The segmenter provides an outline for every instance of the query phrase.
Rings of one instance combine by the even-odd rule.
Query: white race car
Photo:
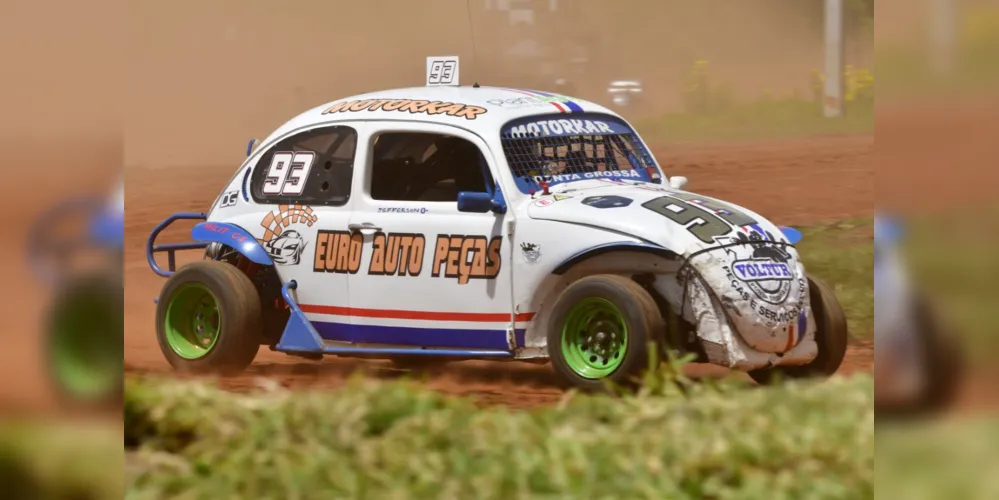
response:
[[[386,358],[398,361],[464,359],[549,360],[567,385],[594,390],[606,379],[626,384],[647,369],[650,348],[697,353],[701,361],[749,372],[757,381],[769,381],[776,372],[791,377],[832,375],[843,360],[848,335],[843,312],[830,288],[806,274],[793,245],[801,235],[742,207],[683,190],[686,178],[667,178],[642,139],[621,116],[592,102],[531,90],[458,85],[458,58],[427,58],[427,86],[352,96],[308,110],[277,129],[249,154],[207,213],[178,213],[163,221],[150,235],[146,253],[152,270],[168,278],[158,300],[156,328],[163,354],[178,370],[235,372],[251,364],[260,346],[313,359],[328,355]],[[192,231],[193,243],[156,245],[157,234],[178,219],[201,219]],[[174,251],[206,247],[206,259],[175,270]],[[169,267],[163,270],[154,258],[156,252],[169,252]]]

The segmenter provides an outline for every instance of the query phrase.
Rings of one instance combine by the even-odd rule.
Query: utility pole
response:
[[[844,88],[844,31],[843,27],[844,7],[843,0],[825,0],[825,74],[823,107],[825,116],[829,118],[839,117],[843,114]]]
[[[947,76],[954,70],[954,54],[956,19],[955,0],[929,0],[930,4],[931,59],[935,73],[939,76]]]

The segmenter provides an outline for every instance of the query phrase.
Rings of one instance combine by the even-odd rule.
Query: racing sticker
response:
[[[524,242],[520,245],[525,261],[529,264],[533,265],[538,263],[541,261],[542,257],[539,244]]]
[[[335,113],[372,111],[390,111],[407,112],[411,114],[446,115],[474,120],[480,115],[487,113],[487,109],[482,107],[450,102],[406,99],[365,99],[339,102],[322,111],[322,116]]]
[[[541,198],[535,201],[532,205],[539,207],[547,207],[552,205],[559,201],[562,201],[568,199],[573,198],[573,196],[564,194],[554,194],[550,197]]]
[[[371,258],[368,273],[370,275],[401,276],[419,276],[422,270],[425,245],[425,237],[421,234],[399,233],[390,233],[376,232],[373,238]]]
[[[567,105],[573,102],[570,97],[563,96],[554,94],[550,95],[531,95],[524,93],[524,95],[511,98],[495,99],[486,100],[487,104],[507,109],[519,109],[533,107],[547,107],[551,105]],[[513,90],[513,92],[522,93],[521,91]]]
[[[233,206],[237,204],[239,196],[239,191],[230,191],[225,193],[220,197],[219,204],[219,208],[225,208]]]
[[[745,226],[731,239],[731,243],[747,243],[726,248],[727,252],[732,260],[721,267],[732,288],[749,306],[753,311],[770,324],[786,324],[797,322],[801,313],[801,307],[788,308],[784,306],[792,290],[796,287],[799,294],[808,289],[805,278],[799,271],[795,261],[789,250],[777,242],[769,232]]]
[[[429,212],[429,209],[425,207],[378,207],[377,210],[378,213],[390,213],[413,214],[425,214]]]
[[[501,99],[496,99],[486,100],[487,104],[508,109],[520,109],[530,107],[547,107],[552,103],[565,103],[571,100],[566,97],[555,95],[549,97],[543,96],[525,96]]]
[[[631,134],[632,130],[622,123],[608,120],[584,119],[550,119],[546,120],[538,120],[507,127],[502,135],[516,138],[527,137],[572,136],[581,135],[598,135]]]
[[[432,267],[432,277],[456,278],[459,284],[467,284],[470,279],[494,279],[499,273],[501,265],[500,251],[502,243],[502,237],[496,236],[489,240],[485,236],[473,235],[438,235],[436,241]]]
[[[556,174],[548,175],[546,180],[544,176],[536,175],[532,177],[536,183],[540,183],[543,179],[551,183],[557,183],[587,179],[611,179],[632,178],[641,179],[643,178],[637,170],[631,169],[624,169],[622,170],[611,170],[564,174]]]
[[[314,257],[314,263],[313,272],[320,272],[348,274],[356,274],[359,270],[363,245],[363,236],[360,232],[353,233],[346,231],[333,231],[319,230],[317,236]]]
[[[632,199],[620,196],[612,195],[606,196],[592,196],[584,198],[580,203],[596,208],[601,209],[627,207],[632,203]]]
[[[302,205],[293,204],[291,205],[280,205],[276,211],[269,212],[261,222],[261,226],[265,229],[263,237],[259,240],[276,265],[299,265],[302,255],[308,243],[298,230],[290,229],[291,226],[300,225],[311,227],[318,219],[311,207]]]

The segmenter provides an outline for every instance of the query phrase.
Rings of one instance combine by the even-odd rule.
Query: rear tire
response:
[[[648,366],[649,342],[660,350],[667,326],[652,296],[637,283],[625,277],[614,275],[595,275],[580,279],[569,286],[555,301],[547,326],[547,340],[549,355],[555,371],[565,386],[578,388],[584,391],[604,390],[606,378],[618,386],[631,387],[637,385]]]
[[[849,337],[846,316],[832,289],[822,280],[809,275],[808,280],[811,311],[816,323],[815,339],[818,347],[817,357],[808,364],[796,366],[779,366],[771,368],[749,371],[748,375],[759,384],[769,384],[782,377],[791,379],[812,378],[828,378],[838,370],[845,356]]]
[[[215,261],[201,261],[184,266],[168,279],[162,290],[157,307],[157,337],[162,352],[171,366],[181,372],[232,374],[239,373],[252,363],[261,343],[261,305],[257,291],[252,282],[245,274],[232,265]]]

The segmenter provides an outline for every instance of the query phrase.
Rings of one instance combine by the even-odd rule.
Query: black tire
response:
[[[43,353],[48,378],[62,402],[75,407],[100,408],[121,405],[123,393],[123,333],[124,327],[123,282],[120,275],[113,272],[99,272],[75,278],[59,290],[49,310]]]
[[[832,289],[823,281],[812,276],[808,276],[810,302],[811,310],[816,322],[815,338],[818,348],[817,357],[808,364],[796,366],[781,366],[765,369],[748,371],[749,376],[759,384],[769,384],[782,377],[791,379],[812,378],[828,378],[838,370],[846,354],[849,335],[846,317],[841,305]]]
[[[594,275],[577,280],[565,289],[555,301],[547,326],[547,344],[551,362],[563,386],[576,388],[588,392],[606,389],[605,379],[620,387],[635,387],[648,367],[650,342],[660,350],[666,331],[666,324],[652,296],[637,283],[625,277],[614,275]],[[623,359],[613,372],[600,378],[586,378],[571,367],[561,347],[563,326],[570,311],[581,301],[590,298],[604,299],[617,307],[628,330],[627,342]]]
[[[926,384],[916,399],[906,404],[879,405],[875,402],[876,413],[883,416],[894,417],[904,416],[917,417],[933,414],[946,410],[953,402],[957,395],[964,372],[965,364],[964,354],[954,333],[944,325],[935,309],[922,292],[916,292],[913,297],[912,309],[917,316],[915,322],[919,329],[915,338],[920,342],[920,352],[924,354],[923,362],[926,370],[925,375]]]
[[[262,322],[260,299],[253,283],[243,272],[229,264],[216,261],[200,261],[184,266],[168,279],[161,292],[157,307],[157,336],[160,349],[172,367],[179,371],[193,373],[229,375],[239,373],[252,363],[260,347]],[[200,284],[207,288],[213,297],[219,314],[219,329],[216,341],[203,356],[193,359],[185,358],[172,348],[167,338],[165,325],[168,306],[177,291],[186,284]]]

